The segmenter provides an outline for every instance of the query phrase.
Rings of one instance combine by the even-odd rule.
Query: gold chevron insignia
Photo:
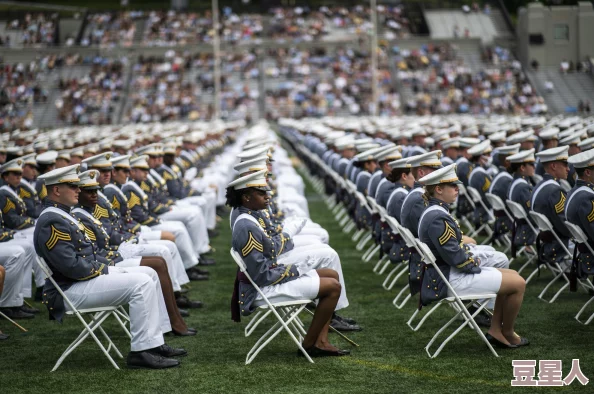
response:
[[[41,191],[39,193],[39,198],[42,199],[46,198],[47,196],[47,189],[45,185],[46,184],[42,185]]]
[[[137,205],[141,205],[141,203],[140,199],[136,194],[132,193],[131,194],[127,204],[128,208],[131,209],[135,206]]]
[[[30,192],[26,190],[22,187],[19,190],[19,197],[22,198],[31,198],[32,196]]]
[[[482,187],[483,192],[487,192],[488,191],[491,184],[491,180],[487,177],[486,176],[484,185]]]
[[[83,225],[85,234],[86,234],[88,238],[92,241],[96,241],[96,237],[94,232],[90,229],[87,226]]]
[[[11,200],[7,198],[6,203],[2,211],[5,215],[7,213],[12,209],[16,209],[16,208],[14,204]]]
[[[454,230],[449,224],[447,221],[444,221],[445,225],[445,229],[444,232],[439,238],[440,245],[444,245],[451,238],[457,239],[456,238],[456,234]]]
[[[147,183],[143,181],[140,186],[142,190],[146,192],[150,192],[150,187]]]
[[[566,199],[565,195],[561,191],[561,196],[559,201],[556,205],[555,203],[555,210],[557,214],[563,212]]]
[[[67,233],[57,230],[52,224],[51,227],[51,234],[47,242],[46,243],[46,247],[51,251],[60,240],[65,241],[71,241],[71,236]]]
[[[253,236],[253,235],[250,231],[248,240],[246,244],[242,249],[242,256],[244,257],[251,253],[252,250],[255,249],[258,251],[262,253],[263,252],[263,248],[262,244],[257,241]]]
[[[589,222],[593,222],[594,220],[594,201],[592,201],[592,209],[588,216],[587,217],[587,218]]]
[[[264,229],[266,228],[266,225],[263,219],[261,218],[259,218],[258,221],[261,227]]]
[[[107,210],[108,209],[103,208],[98,205],[96,205],[94,210],[93,215],[96,219],[101,219],[102,217],[107,218],[109,218],[109,214]]]
[[[165,171],[162,176],[165,181],[173,180],[174,178],[169,172]]]
[[[119,210],[120,210],[121,207],[119,201],[118,201],[116,196],[114,195],[112,203],[113,208]]]

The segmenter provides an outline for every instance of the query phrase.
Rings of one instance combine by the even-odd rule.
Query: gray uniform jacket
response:
[[[468,185],[476,189],[480,194],[482,200],[487,207],[487,208],[491,208],[490,204],[486,198],[485,195],[491,185],[492,181],[491,177],[484,168],[477,166],[471,172],[468,179]],[[486,222],[490,219],[488,212],[484,209],[482,205],[477,203],[474,212],[474,222],[477,227]]]
[[[507,193],[511,184],[513,181],[513,176],[504,168],[500,168],[500,172],[494,177],[490,187],[489,188],[489,193],[493,194],[499,197],[504,204],[507,198]],[[495,211],[495,234],[505,234],[512,230],[512,224],[505,212],[499,212]]]
[[[565,209],[566,195],[555,178],[548,174],[545,174],[542,181],[534,187],[531,203],[533,210],[546,216],[551,223],[555,231],[566,247],[571,236],[564,223],[565,219]],[[551,235],[541,231],[538,236],[537,241],[537,247],[539,251],[539,260],[544,261],[552,262],[559,261],[565,257],[565,253],[555,238]]]
[[[63,291],[67,290],[71,285],[80,281],[91,280],[100,275],[108,274],[109,261],[101,256],[96,255],[91,243],[85,234],[84,227],[74,217],[70,216],[70,208],[47,199],[44,199],[44,209],[36,225],[34,235],[34,246],[37,254],[44,259],[53,272],[53,278]],[[63,299],[50,281],[46,280],[43,292],[43,301],[46,305],[50,314],[50,319],[61,321],[65,312],[65,308]],[[56,209],[63,212],[59,214]]]
[[[37,218],[41,212],[43,208],[40,200],[34,187],[25,180],[23,179],[19,187],[19,195],[25,203],[27,210],[27,216],[33,218]]]
[[[506,198],[521,205],[528,216],[531,207],[532,185],[529,178],[516,174],[515,173],[513,182],[510,185]],[[525,221],[519,221],[515,220],[512,231],[513,241],[515,246],[526,246],[534,244],[536,235],[532,230],[529,224]],[[530,220],[529,215],[527,219]]]
[[[275,244],[271,238],[262,228],[258,222],[259,216],[253,211],[239,216],[233,227],[232,242],[233,249],[240,254],[251,278],[260,288],[285,283],[299,278],[299,273],[296,267],[292,265],[285,266],[277,264],[277,253]],[[252,305],[257,295],[256,289],[245,279],[239,275],[238,301],[242,315],[250,315],[256,308]]]
[[[580,227],[587,237],[591,247],[594,248],[594,184],[578,179],[572,189],[568,194],[565,208],[567,221]],[[580,277],[586,277],[594,273],[594,257],[585,245],[577,245],[579,253],[575,262],[577,265],[577,271]]]
[[[122,185],[114,183],[109,185],[108,185],[103,189],[103,193],[111,205],[113,209],[118,215],[118,219],[123,230],[124,231],[135,235],[140,229],[140,224],[133,219],[131,215],[131,211],[128,205],[130,202],[122,190]]]
[[[10,185],[5,185],[0,188],[0,208],[2,211],[4,217],[5,225],[9,228],[16,230],[20,230],[29,228],[35,225],[35,221],[27,216],[27,208],[25,202],[18,196],[18,190],[13,189]]]
[[[438,265],[446,278],[449,278],[450,268],[455,267],[469,274],[480,274],[481,270],[467,246],[462,243],[462,232],[456,220],[450,215],[448,205],[432,197],[427,208],[420,219],[418,232],[420,240],[428,246],[435,257]],[[448,293],[447,287],[443,281],[432,266],[425,264],[421,280],[421,305],[427,305],[431,302],[446,298]]]

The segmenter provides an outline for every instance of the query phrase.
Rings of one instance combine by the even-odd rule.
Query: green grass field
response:
[[[192,284],[191,296],[206,302],[206,308],[192,313],[188,323],[199,330],[198,337],[183,339],[168,337],[168,344],[186,348],[190,353],[179,368],[164,371],[126,370],[124,360],[117,360],[122,370],[114,370],[94,343],[88,341],[71,355],[55,373],[49,373],[60,354],[81,330],[75,318],[67,318],[63,325],[48,321],[46,310],[33,321],[20,321],[30,331],[23,335],[5,321],[0,320],[0,328],[11,335],[10,340],[0,342],[0,392],[93,393],[123,392],[136,393],[158,392],[243,393],[281,392],[286,393],[396,393],[461,393],[465,392],[498,393],[511,389],[512,359],[563,359],[563,377],[568,373],[572,358],[580,358],[582,370],[587,377],[594,379],[594,359],[590,340],[593,326],[584,327],[573,320],[575,313],[588,298],[584,293],[564,294],[555,304],[549,305],[535,298],[551,276],[545,272],[530,284],[516,331],[529,338],[532,345],[518,350],[499,351],[501,358],[494,358],[486,347],[470,329],[466,329],[448,345],[437,359],[429,359],[424,350],[425,345],[451,312],[445,308],[428,321],[419,332],[414,333],[405,324],[417,302],[411,302],[401,311],[391,305],[394,294],[381,289],[382,278],[372,273],[372,263],[363,264],[350,239],[342,233],[319,197],[308,187],[311,217],[330,232],[332,245],[341,256],[351,306],[342,314],[357,319],[365,330],[350,336],[360,344],[349,358],[317,359],[315,364],[309,364],[302,358],[297,358],[295,347],[286,334],[279,336],[248,366],[244,366],[245,356],[257,337],[243,337],[244,322],[237,324],[230,320],[229,306],[236,267],[228,255],[230,231],[226,217],[220,224],[221,235],[215,239],[217,265],[211,269],[211,281]],[[111,322],[104,326],[121,350],[127,352],[130,344],[116,325]],[[576,381],[572,386],[556,389],[565,392],[592,392],[591,385],[583,387]],[[332,334],[335,344],[349,347]],[[553,389],[540,387],[539,392]],[[263,332],[263,326],[255,334]]]

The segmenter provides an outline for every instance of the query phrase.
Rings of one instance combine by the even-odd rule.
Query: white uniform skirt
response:
[[[316,270],[311,270],[301,276],[297,279],[281,284],[263,287],[261,289],[265,296],[273,303],[301,300],[312,300],[316,298],[319,292],[320,284],[320,278]],[[253,303],[256,307],[266,304],[259,292]]]
[[[450,268],[449,281],[453,288],[459,296],[468,295],[472,295],[490,293],[497,293],[500,288],[502,280],[502,273],[497,268],[481,266],[481,272],[478,274],[468,274],[454,267]],[[452,296],[451,292],[448,290],[448,296]]]

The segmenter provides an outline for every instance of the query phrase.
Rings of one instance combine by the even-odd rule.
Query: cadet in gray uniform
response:
[[[507,198],[507,193],[513,180],[511,172],[511,165],[507,158],[511,155],[518,153],[519,151],[520,144],[514,144],[516,145],[498,147],[496,151],[496,155],[500,164],[498,173],[494,178],[489,188],[488,192],[499,197],[504,204]],[[512,224],[505,211],[500,211],[494,210],[495,221],[494,232],[495,237],[511,232]]]
[[[583,232],[587,235],[590,246],[594,249],[594,148],[570,157],[567,161],[574,166],[578,177],[574,186],[568,194],[565,209],[567,221],[580,227]],[[579,253],[574,261],[574,269],[579,278],[585,278],[594,273],[594,257],[585,245],[577,245]]]
[[[300,271],[296,265],[283,265],[277,262],[275,247],[273,242],[260,226],[257,219],[250,214],[267,208],[269,197],[267,193],[269,189],[265,178],[266,170],[262,170],[237,179],[229,184],[227,203],[234,208],[244,207],[248,212],[240,215],[234,225],[232,239],[233,249],[241,255],[250,276],[272,303],[284,300],[313,299],[319,298],[319,302],[309,329],[303,341],[303,346],[310,356],[341,356],[350,354],[329,344],[328,337],[329,324],[338,301],[341,291],[337,273],[331,269],[308,270]],[[234,321],[239,321],[241,315],[250,315],[258,306],[263,304],[261,297],[245,277],[238,271],[231,308]]]
[[[180,362],[169,357],[187,354],[185,350],[172,348],[164,344],[163,333],[171,330],[163,302],[159,281],[154,270],[147,267],[132,267],[124,269],[109,266],[109,261],[95,254],[83,254],[82,249],[94,251],[85,234],[83,226],[69,214],[70,210],[78,201],[79,189],[77,185],[79,164],[51,171],[41,176],[49,194],[44,202],[45,209],[40,216],[35,229],[34,241],[37,254],[44,259],[53,272],[53,278],[66,294],[75,307],[83,309],[128,303],[130,308],[131,351],[128,356],[127,362],[129,367],[159,369],[177,366]],[[62,321],[67,308],[62,298],[51,282],[47,280],[44,290],[44,301],[50,313],[50,318]]]
[[[468,177],[468,186],[472,187],[480,193],[482,200],[489,210],[491,207],[484,194],[489,190],[492,180],[491,176],[487,172],[484,167],[486,164],[488,159],[488,155],[492,150],[489,139],[482,142],[468,149],[468,155],[471,156],[470,161],[473,166],[473,168]],[[474,224],[478,227],[484,223],[488,222],[490,218],[489,214],[481,204],[475,203],[476,208],[474,211]]]
[[[453,164],[435,171],[419,180],[426,187],[425,196],[428,206],[421,217],[419,225],[419,239],[426,244],[437,259],[437,264],[458,295],[487,293],[498,293],[490,328],[487,337],[490,342],[499,347],[510,348],[527,345],[530,341],[517,335],[514,330],[515,322],[522,303],[525,289],[525,280],[513,270],[487,267],[488,255],[479,256],[470,251],[462,242],[462,236],[459,226],[449,212],[449,205],[456,201],[459,181],[455,169],[457,165]],[[423,272],[420,298],[423,305],[450,296],[448,288],[432,266],[426,265]]]
[[[571,235],[565,225],[565,210],[566,194],[558,183],[558,179],[566,179],[569,171],[567,160],[568,158],[568,146],[563,146],[546,150],[536,154],[540,159],[545,169],[545,173],[541,182],[536,185],[533,192],[531,200],[531,209],[546,216],[553,226],[554,230],[567,248]],[[565,256],[565,253],[555,238],[548,232],[541,231],[538,236],[537,241],[538,256],[541,261],[554,262],[559,262],[563,259],[570,256]]]
[[[27,210],[27,216],[36,219],[39,215],[42,209],[41,202],[37,194],[34,183],[30,183],[30,180],[34,180],[37,175],[37,163],[35,159],[35,154],[31,154],[21,157],[22,161],[23,161],[22,176],[19,188],[19,195],[25,203]]]
[[[529,213],[531,205],[532,190],[533,190],[531,179],[535,172],[535,164],[534,149],[523,151],[508,157],[507,159],[510,163],[513,174],[513,181],[510,185],[507,194],[507,199],[521,205],[526,213],[528,220],[530,220]],[[534,244],[536,235],[532,230],[529,224],[524,220],[514,220],[512,231],[512,257],[516,256],[516,247],[529,246]]]
[[[393,183],[395,187],[388,200],[386,206],[386,210],[388,214],[396,219],[400,224],[401,216],[400,218],[402,202],[414,185],[415,179],[411,172],[411,168],[407,158],[402,158],[388,163],[393,172],[385,178]],[[403,238],[398,234],[393,233],[389,225],[382,229],[382,245],[385,253],[389,253],[390,261],[395,264],[409,260],[409,251]]]

